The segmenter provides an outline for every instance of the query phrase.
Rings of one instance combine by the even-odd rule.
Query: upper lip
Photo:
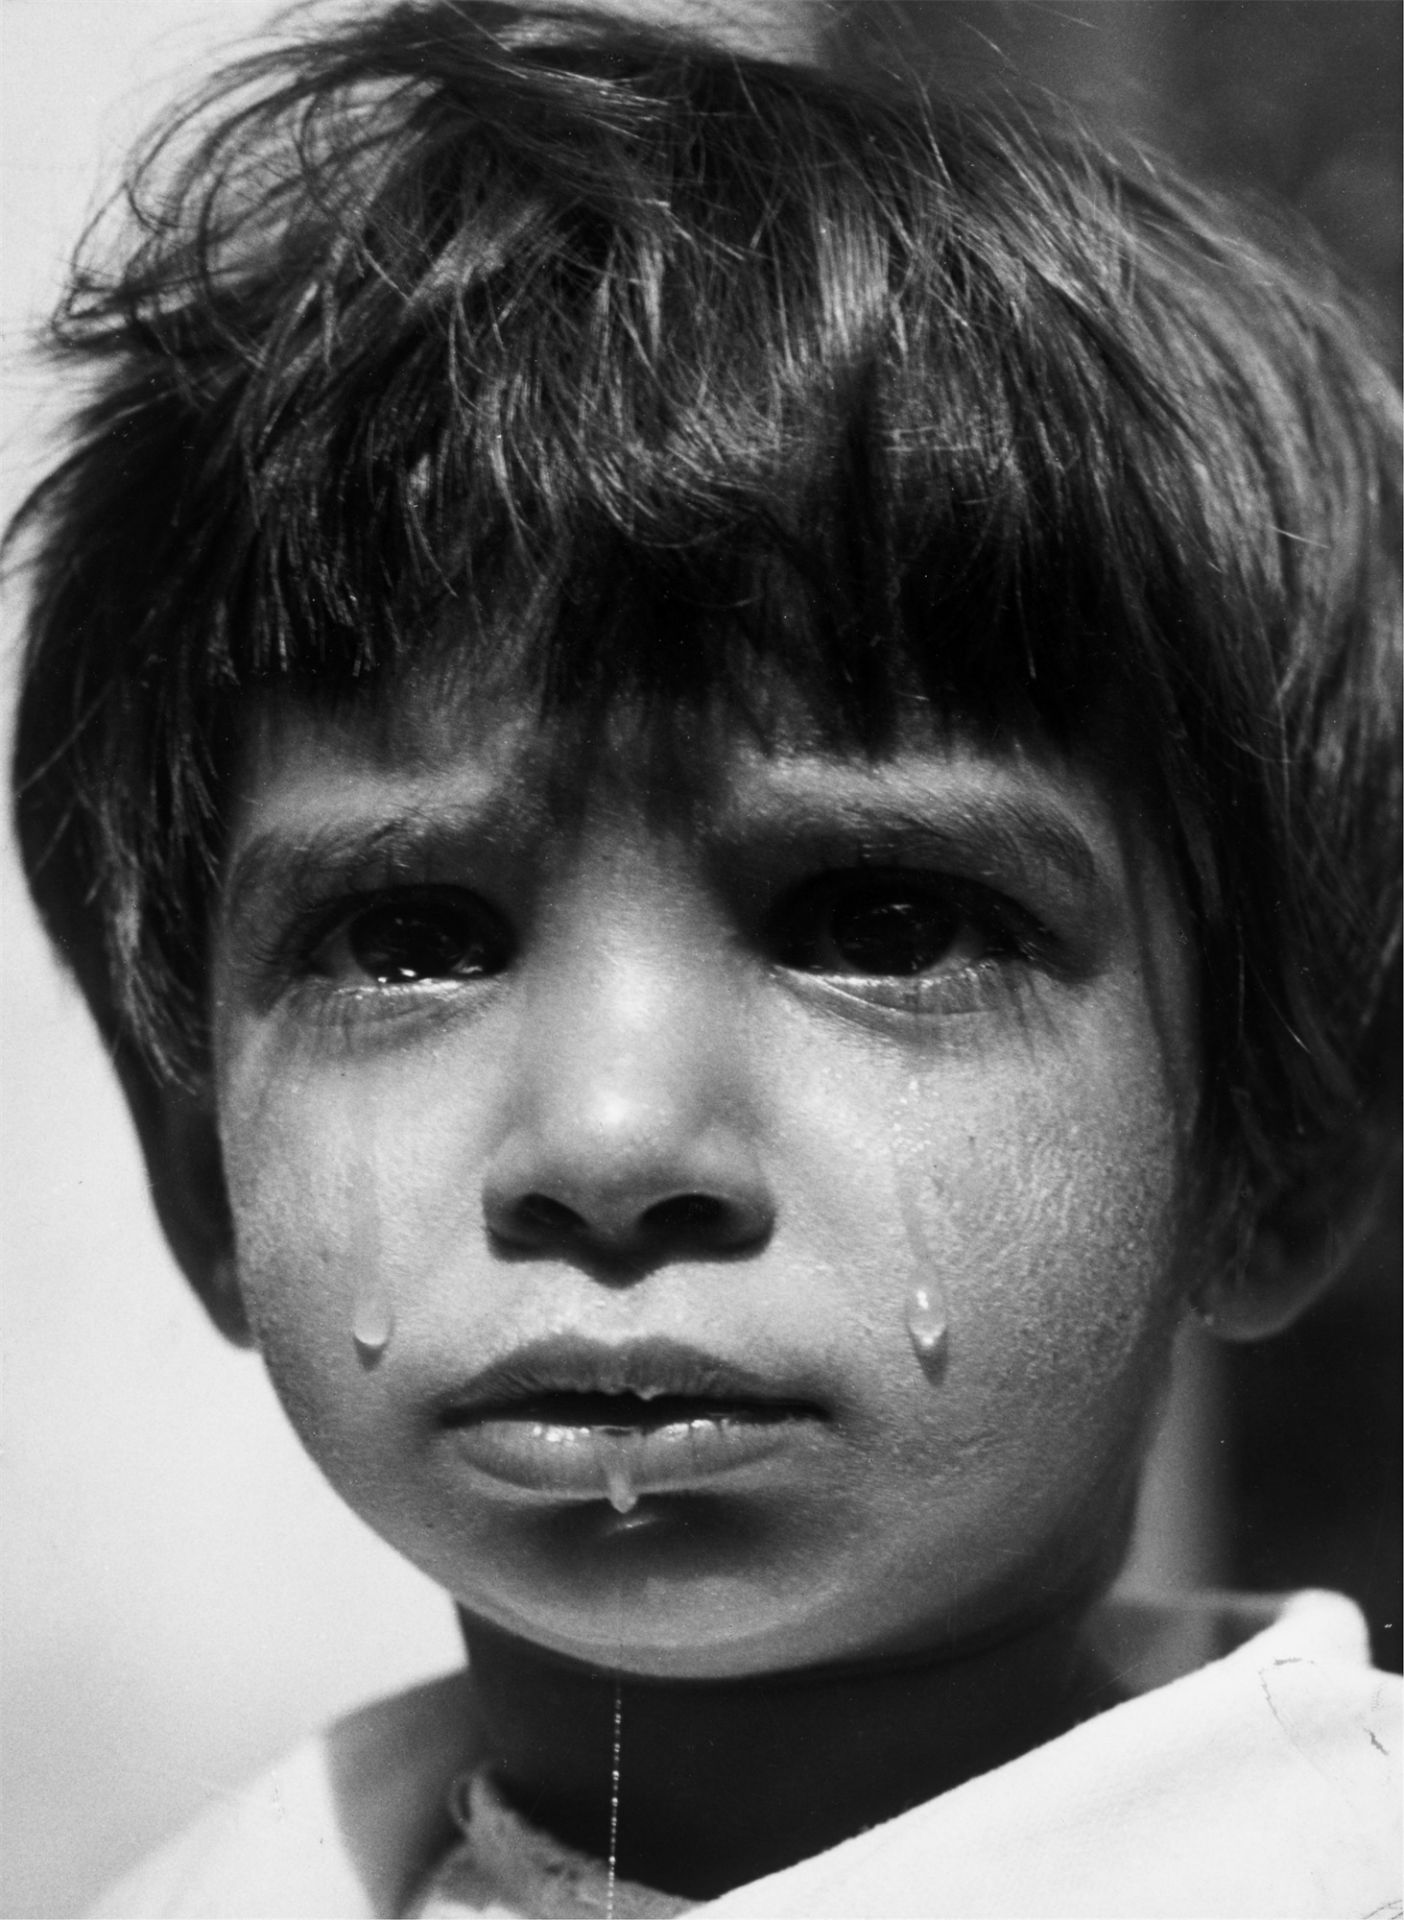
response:
[[[451,1393],[442,1412],[446,1425],[526,1413],[534,1405],[562,1395],[630,1396],[645,1402],[663,1398],[794,1410],[816,1416],[824,1411],[807,1382],[793,1377],[762,1374],[671,1338],[649,1338],[610,1343],[568,1335],[557,1335],[525,1343],[474,1374]]]

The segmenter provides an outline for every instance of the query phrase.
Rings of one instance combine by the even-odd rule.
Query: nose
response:
[[[515,1063],[508,1126],[484,1173],[484,1217],[495,1239],[512,1249],[650,1266],[681,1255],[736,1255],[765,1244],[775,1224],[774,1200],[759,1157],[744,1045],[725,982],[668,979],[668,969],[600,964],[566,969],[570,983],[558,977],[527,1007]]]

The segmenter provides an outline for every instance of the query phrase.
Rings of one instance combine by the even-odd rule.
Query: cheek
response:
[[[286,1410],[311,1451],[338,1484],[367,1471],[367,1460],[404,1442],[395,1385],[405,1357],[436,1341],[458,1366],[472,1363],[483,1310],[503,1303],[481,1297],[483,1114],[501,1083],[492,1060],[433,1054],[410,1075],[395,1052],[347,1071],[280,1060],[261,1036],[227,1053],[221,1091],[221,1137],[242,1288],[258,1346]],[[356,1338],[366,1326],[392,1330],[388,1356]]]
[[[385,1125],[377,1101],[339,1075],[278,1075],[254,1058],[225,1074],[221,1108],[223,1157],[235,1230],[240,1281],[257,1342],[289,1415],[304,1437],[330,1446],[339,1427],[355,1425],[356,1410],[367,1400],[365,1371],[352,1333],[368,1302],[384,1299],[384,1270],[395,1217],[415,1217],[413,1187],[404,1189],[410,1157],[396,1151],[394,1130]]]
[[[293,1423],[304,1436],[329,1428],[329,1411],[353,1384],[355,1355],[350,1336],[360,1261],[368,1239],[359,1158],[342,1138],[345,1128],[336,1110],[304,1096],[296,1128],[287,1123],[276,1102],[266,1103],[252,1127],[236,1110],[224,1126],[224,1154],[240,1280],[255,1340]]]
[[[976,1205],[966,1208],[960,1301],[952,1304],[999,1334],[981,1353],[981,1371],[992,1385],[1059,1399],[1115,1378],[1135,1360],[1149,1336],[1157,1340],[1175,1318],[1179,1192],[1175,1132],[1153,1112],[1129,1116],[1122,1104],[1114,1127],[1095,1119],[1070,1122],[1049,1087],[1045,1104],[1032,1101],[1004,1139],[992,1128],[966,1183]],[[941,1182],[932,1182],[933,1207],[941,1206]]]
[[[1036,1464],[1067,1487],[1134,1468],[1162,1395],[1182,1289],[1185,1151],[1175,1103],[1156,1077],[1135,1070],[1145,1053],[1095,1043],[1038,1057],[1037,1071],[1012,1074],[996,1099],[971,1097],[963,1127],[942,1127],[928,1154],[913,1200],[927,1263],[943,1276],[950,1329],[949,1383],[975,1452],[1007,1462],[1025,1485],[1037,1485]]]
[[[1101,1020],[1059,1042],[1035,1035],[995,1053],[970,1040],[896,1079],[877,1059],[815,1091],[810,1110],[828,1112],[825,1147],[810,1158],[828,1164],[829,1178],[809,1185],[809,1211],[827,1245],[824,1266],[847,1296],[851,1331],[866,1348],[878,1397],[911,1422],[916,1445],[929,1440],[928,1461],[1016,1465],[1031,1486],[1074,1476],[1094,1455],[1137,1450],[1159,1400],[1182,1291],[1186,1151],[1177,1092],[1153,1067],[1157,1052],[1136,1026]],[[919,1287],[948,1328],[944,1350],[927,1380],[916,1367],[906,1325]]]

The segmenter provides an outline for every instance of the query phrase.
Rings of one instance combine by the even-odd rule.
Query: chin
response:
[[[482,1611],[497,1627],[582,1666],[646,1678],[697,1681],[735,1679],[840,1662],[855,1650],[835,1645],[827,1625],[795,1617],[795,1610],[749,1601],[720,1582],[691,1593],[685,1602],[594,1609],[498,1608]]]
[[[751,1563],[732,1553],[720,1565],[692,1539],[689,1552],[670,1551],[661,1526],[631,1515],[600,1523],[616,1553],[581,1556],[565,1579],[517,1578],[466,1595],[465,1612],[536,1646],[583,1665],[648,1678],[687,1680],[738,1679],[772,1672],[843,1662],[865,1650],[865,1627],[870,1628],[871,1598],[846,1606],[843,1589],[823,1591],[811,1577]]]

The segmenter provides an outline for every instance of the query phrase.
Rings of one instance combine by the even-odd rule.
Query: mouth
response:
[[[564,1337],[525,1346],[473,1378],[444,1408],[439,1421],[469,1464],[506,1488],[547,1500],[607,1500],[617,1513],[628,1514],[647,1494],[679,1492],[756,1465],[811,1431],[827,1417],[821,1404],[799,1383],[760,1375],[676,1342],[643,1341],[614,1346]]]

